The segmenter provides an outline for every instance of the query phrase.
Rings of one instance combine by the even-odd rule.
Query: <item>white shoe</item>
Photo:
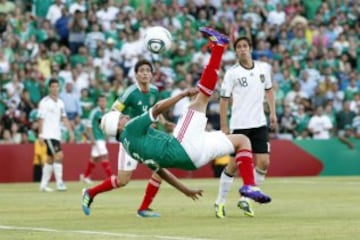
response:
[[[67,191],[67,188],[65,184],[64,183],[60,183],[58,184],[57,185],[57,191]]]
[[[87,184],[92,184],[93,183],[91,179],[88,177],[86,178],[84,178],[83,181]]]
[[[54,192],[54,190],[52,188],[48,187],[40,187],[40,191],[43,192]]]

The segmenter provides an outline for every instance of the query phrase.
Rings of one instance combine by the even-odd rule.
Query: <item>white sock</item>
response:
[[[63,174],[63,167],[62,163],[54,163],[54,173],[57,185],[58,184],[62,184],[63,182],[63,178],[62,180]]]
[[[256,185],[260,186],[263,182],[264,182],[267,171],[266,170],[262,170],[258,168],[255,167],[254,170],[254,176]]]
[[[218,195],[217,199],[215,203],[218,204],[225,204],[228,193],[234,180],[234,177],[229,175],[225,173],[225,170],[224,170],[221,175],[220,179]]]
[[[42,170],[42,175],[40,187],[41,189],[47,187],[49,182],[52,175],[53,169],[53,165],[51,164],[45,163]]]

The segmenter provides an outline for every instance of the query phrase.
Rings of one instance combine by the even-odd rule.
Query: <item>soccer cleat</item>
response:
[[[41,187],[40,190],[42,192],[54,192],[54,190],[52,188],[48,187]]]
[[[226,217],[225,206],[224,204],[216,204],[214,205],[215,209],[215,214],[216,218],[224,218]]]
[[[89,194],[87,189],[83,189],[82,192],[82,209],[84,214],[86,215],[90,215],[90,206],[93,201],[93,197],[92,199]]]
[[[198,30],[203,33],[207,36],[207,37],[213,44],[225,46],[229,43],[229,38],[223,34],[220,33],[213,29],[205,27],[202,27]]]
[[[265,194],[261,192],[260,188],[256,187],[257,186],[243,185],[239,190],[240,194],[245,197],[247,197],[259,203],[267,203],[271,202],[271,198]]]
[[[67,189],[66,185],[62,182],[62,183],[57,184],[57,191],[67,191]]]
[[[137,216],[145,218],[156,218],[160,217],[160,214],[156,212],[155,213],[152,209],[148,208],[148,209],[143,210],[139,210],[138,209]]]
[[[252,208],[252,206],[251,202],[248,198],[242,197],[241,197],[237,205],[242,211],[243,209],[244,215],[251,217],[254,217],[255,214]]]

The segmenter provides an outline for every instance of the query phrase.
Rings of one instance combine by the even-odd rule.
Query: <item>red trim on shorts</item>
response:
[[[193,110],[189,109],[186,115],[185,119],[181,128],[177,137],[177,140],[181,143],[188,127],[194,114],[194,111]]]

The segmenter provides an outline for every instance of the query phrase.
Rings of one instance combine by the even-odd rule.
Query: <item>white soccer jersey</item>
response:
[[[254,61],[254,66],[250,69],[245,68],[238,63],[236,64],[226,71],[221,88],[221,97],[228,98],[232,96],[233,100],[232,105],[231,117],[229,127],[231,130],[238,129],[246,129],[260,127],[266,125],[266,119],[263,106],[265,91],[272,88],[271,67],[268,63],[258,61]]]
[[[66,117],[66,114],[64,108],[64,104],[62,100],[58,98],[55,102],[51,97],[47,96],[40,101],[39,106],[39,111],[38,109],[39,116],[43,121],[43,123],[42,132],[40,133],[42,138],[47,139],[55,139],[60,141],[61,139],[61,119],[62,117]]]

